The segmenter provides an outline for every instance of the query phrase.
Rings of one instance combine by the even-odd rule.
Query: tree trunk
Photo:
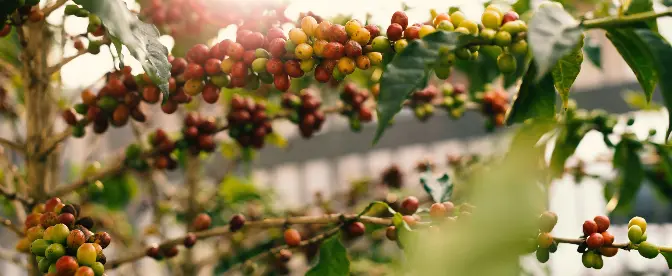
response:
[[[187,231],[192,231],[191,220],[198,215],[198,207],[197,198],[199,186],[200,163],[199,156],[189,154],[186,164],[185,175],[188,194],[188,203],[187,210],[185,214]],[[191,249],[187,249],[185,260],[183,264],[183,275],[195,275],[198,273],[198,269],[194,265],[194,257]]]

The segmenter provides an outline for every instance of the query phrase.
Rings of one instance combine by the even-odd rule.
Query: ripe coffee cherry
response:
[[[204,67],[205,71],[208,75],[213,76],[218,74],[222,72],[221,69],[221,60],[213,58],[207,60]]]
[[[290,250],[286,249],[282,249],[278,254],[278,259],[282,262],[286,263],[287,262],[291,259],[292,255],[292,253]]]
[[[186,70],[184,74],[184,78],[187,80],[193,79],[197,79],[199,80],[203,78],[205,74],[205,70],[204,69],[201,65],[194,63],[189,63]]]
[[[245,50],[243,46],[241,44],[237,43],[231,43],[228,48],[227,51],[227,55],[232,59],[236,61],[242,59]]]
[[[432,218],[433,219],[441,219],[445,217],[447,212],[446,206],[442,203],[435,203],[431,205],[430,210],[430,215]]]
[[[295,60],[289,60],[284,63],[284,72],[289,76],[293,78],[298,78],[303,76],[304,72],[301,68],[301,66],[299,62]]]
[[[603,247],[599,249],[600,254],[606,257],[611,257],[615,256],[618,252],[618,248],[610,247]]]
[[[410,40],[418,39],[419,37],[419,33],[420,27],[414,26],[409,26],[404,30],[403,35],[405,39]]]
[[[162,254],[167,258],[171,258],[177,256],[179,252],[177,246],[173,246],[171,247],[162,249]]]
[[[344,50],[346,56],[353,58],[355,58],[362,55],[362,48],[360,44],[353,40],[349,40],[345,45]]]
[[[12,30],[12,26],[8,24],[4,24],[3,28],[1,29],[0,30],[0,37],[4,37],[8,35],[11,31]]]
[[[290,84],[289,76],[287,75],[282,74],[278,74],[274,76],[274,84],[276,88],[277,89],[283,92],[287,91],[289,89],[291,82]]]
[[[408,25],[408,17],[405,12],[401,11],[397,11],[392,15],[391,22],[393,24],[395,23],[400,25],[401,27],[405,29]]]
[[[502,18],[500,14],[498,12],[492,11],[485,11],[482,15],[481,21],[485,28],[496,29],[498,29],[502,22]]]
[[[418,220],[413,216],[407,215],[406,215],[402,217],[406,223],[410,226],[412,226],[416,225]]]
[[[335,24],[330,27],[328,31],[329,33],[329,40],[333,42],[337,42],[342,44],[346,43],[348,39],[348,35],[346,31],[344,26],[337,24]]]
[[[537,243],[540,248],[549,248],[553,243],[553,237],[548,233],[540,233],[537,238]]]
[[[86,242],[86,238],[83,232],[77,229],[75,229],[71,231],[66,240],[66,244],[69,249],[76,249]]]
[[[290,228],[284,231],[284,239],[287,245],[292,247],[299,246],[301,242],[301,236],[299,232],[295,229]]]
[[[45,229],[58,223],[58,216],[53,212],[45,212],[47,213],[43,213],[40,218],[40,225]]]
[[[207,229],[210,228],[212,222],[211,218],[208,214],[202,213],[198,215],[197,215],[192,222],[192,228],[196,231],[202,231]]]
[[[269,42],[268,49],[271,55],[274,57],[278,58],[283,56],[286,52],[286,42],[284,39],[280,38],[275,38]]]
[[[186,248],[190,248],[194,246],[197,240],[197,237],[192,233],[187,233],[183,241],[183,243]]]
[[[149,103],[155,103],[159,102],[161,96],[160,91],[157,86],[150,85],[144,87],[142,95],[144,100]]]
[[[336,42],[329,42],[326,46],[325,44],[324,52],[323,54],[325,58],[333,60],[337,60],[344,56],[345,52],[343,44]]]
[[[404,30],[404,29],[401,25],[394,23],[389,26],[386,33],[389,40],[392,41],[396,41],[402,38]]]
[[[609,232],[606,231],[601,233],[602,237],[603,236],[604,241],[604,245],[609,245],[613,244],[615,237]]]
[[[42,239],[43,237],[44,231],[45,229],[41,226],[38,225],[30,228],[26,230],[26,236],[28,239],[28,240],[32,242],[38,239]]]
[[[519,15],[514,11],[510,11],[506,13],[505,13],[503,17],[502,22],[501,24],[503,25],[509,22],[515,21],[519,19]]]
[[[280,59],[275,58],[269,59],[266,64],[266,71],[269,73],[274,75],[281,74],[284,72],[284,67],[283,63]]]
[[[414,214],[417,210],[419,206],[419,201],[416,197],[412,196],[408,197],[402,201],[400,210],[399,210],[402,214],[406,215],[410,215]]]
[[[602,232],[606,231],[609,227],[610,225],[610,221],[608,217],[604,216],[596,216],[594,219],[598,227],[597,230],[597,232]]]
[[[659,252],[660,252],[658,248],[654,244],[645,241],[640,244],[639,245],[637,250],[641,256],[650,259],[652,259],[658,256]]]
[[[604,244],[604,240],[603,236],[599,233],[592,233],[587,239],[586,241],[588,248],[592,249],[596,249],[603,246]]]
[[[54,197],[46,201],[45,206],[45,211],[48,212],[53,212],[56,206],[63,203],[61,201],[59,197]]]
[[[229,222],[229,227],[231,232],[235,232],[241,229],[244,225],[246,221],[245,217],[241,214],[237,214],[233,216]]]
[[[646,220],[644,218],[637,216],[638,217],[634,217],[629,221],[628,225],[628,229],[629,228],[634,225],[636,225],[640,227],[642,231],[642,232],[646,232],[647,226]]]
[[[363,46],[366,46],[369,42],[373,36],[372,35],[367,28],[361,28],[355,32],[352,36],[352,40],[356,41],[358,43]]]
[[[99,244],[103,249],[107,247],[110,244],[111,240],[111,236],[106,232],[104,232],[100,231],[102,232],[97,232],[94,237],[94,242],[95,244]]]
[[[546,211],[540,215],[539,222],[539,230],[542,232],[551,232],[554,227],[557,223],[558,219],[557,214],[553,213],[555,212]]]
[[[349,235],[353,237],[358,237],[364,235],[366,229],[365,226],[362,222],[356,221],[358,222],[355,222],[348,224],[347,228],[348,232]]]
[[[641,228],[637,225],[633,225],[629,227],[628,232],[628,239],[629,239],[631,243],[636,244],[641,242],[642,240],[643,232]]]
[[[297,45],[294,52],[296,57],[297,58],[303,60],[307,59],[312,58],[313,54],[313,48],[309,44],[303,43],[298,45]]]
[[[351,58],[347,57],[343,57],[339,59],[337,66],[339,71],[344,74],[348,75],[354,72],[356,66],[355,61]]]
[[[146,254],[147,256],[158,260],[161,256],[160,251],[157,245],[153,245],[149,247],[148,247],[146,251]]]
[[[198,64],[202,64],[205,63],[209,56],[209,49],[206,45],[202,44],[196,44],[198,45],[194,45],[186,54],[186,57],[188,61],[193,62]]]
[[[75,276],[93,276],[95,275],[94,271],[91,267],[83,266],[77,269],[74,275]]]
[[[70,213],[63,213],[59,215],[58,218],[59,223],[63,224],[70,228],[74,227],[75,219],[74,215]]]
[[[56,261],[55,265],[55,269],[57,273],[57,275],[72,275],[77,271],[79,267],[78,263],[78,259],[76,259],[71,256],[62,256]]]
[[[386,230],[386,236],[389,240],[394,241],[397,239],[397,232],[395,226],[388,226]]]
[[[95,247],[90,243],[85,243],[78,248],[77,253],[77,260],[80,264],[84,265],[89,266],[93,265],[96,262],[97,254]]]
[[[462,12],[461,11],[457,11],[450,14],[451,21],[453,25],[458,26],[466,19],[466,15]]]
[[[583,224],[583,232],[586,237],[590,236],[592,234],[597,232],[598,227],[595,221],[590,220],[586,220]]]

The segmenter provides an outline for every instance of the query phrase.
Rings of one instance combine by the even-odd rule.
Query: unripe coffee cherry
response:
[[[460,11],[455,11],[450,15],[451,21],[453,25],[458,26],[466,19],[466,17],[464,13]]]
[[[647,226],[646,220],[644,218],[637,216],[638,217],[634,217],[629,221],[628,225],[628,229],[629,228],[634,225],[635,225],[639,226],[642,231],[642,232],[646,232]]]
[[[301,236],[299,232],[295,229],[290,228],[284,231],[284,239],[287,245],[292,247],[299,246],[301,242]]]
[[[659,252],[660,252],[658,248],[653,244],[649,242],[644,242],[640,243],[637,250],[641,256],[650,259],[652,259],[658,256]]]
[[[355,222],[348,224],[347,229],[347,233],[352,237],[358,237],[364,235],[366,229],[364,224],[362,222],[356,221],[358,222]]]
[[[498,29],[501,24],[502,20],[501,16],[498,12],[494,11],[485,11],[482,15],[481,21],[485,28],[496,29]]]
[[[229,222],[229,227],[231,232],[234,232],[240,230],[244,225],[246,221],[245,217],[241,214],[237,214],[233,216]]]
[[[631,243],[636,244],[641,242],[642,240],[643,232],[641,228],[637,225],[633,225],[629,227],[628,232],[628,239],[629,239]]]
[[[412,196],[408,197],[402,201],[400,210],[399,210],[402,214],[406,215],[410,215],[414,214],[417,210],[419,206],[419,201],[416,197]]]
[[[192,224],[192,228],[196,231],[202,231],[207,229],[210,228],[212,221],[209,215],[204,213],[200,213],[202,214],[197,215],[197,217],[193,219]]]
[[[516,58],[512,55],[507,53],[503,53],[498,56],[497,60],[497,64],[499,69],[502,73],[507,74],[515,72],[517,68],[517,63]]]
[[[78,248],[77,253],[77,260],[80,264],[84,265],[89,266],[93,265],[96,261],[97,253],[95,247],[90,243],[85,243]]]
[[[609,228],[610,224],[610,221],[608,217],[604,216],[596,216],[594,219],[597,225],[597,232],[601,232],[600,233],[605,231]]]
[[[584,236],[588,237],[589,236],[592,234],[597,232],[597,225],[594,221],[590,220],[586,220],[583,224],[583,230]]]
[[[547,211],[541,214],[539,220],[539,230],[542,232],[551,232],[556,224],[557,224],[558,218],[556,213],[548,211]]]
[[[537,260],[541,263],[547,263],[550,258],[550,253],[548,249],[540,248],[536,251],[536,256]]]
[[[587,268],[593,268],[594,264],[595,264],[595,260],[597,257],[597,256],[593,251],[589,251],[582,254],[582,264]]]
[[[553,237],[548,233],[540,233],[537,238],[537,243],[540,248],[549,248],[553,243]]]
[[[596,249],[602,247],[604,244],[604,240],[603,236],[599,233],[594,233],[590,235],[589,235],[587,239],[586,238],[586,243],[589,249]]]

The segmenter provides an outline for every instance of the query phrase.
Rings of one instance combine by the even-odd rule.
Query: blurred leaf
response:
[[[475,39],[473,36],[452,32],[437,31],[421,39],[413,40],[402,52],[398,53],[390,63],[386,67],[381,80],[381,91],[378,102],[378,125],[373,143],[378,141],[389,124],[396,114],[401,111],[403,103],[413,92],[426,86],[432,63],[436,61],[439,56],[439,50],[446,51],[454,50],[459,47],[464,46]]]
[[[266,143],[273,145],[278,148],[283,149],[287,148],[288,144],[288,143],[287,139],[280,134],[276,132],[272,132],[266,136],[265,139]]]
[[[525,13],[531,9],[531,1],[533,0],[518,0],[511,6],[513,10],[520,14],[521,14]]]
[[[412,238],[414,234],[410,227],[403,218],[403,215],[400,213],[394,213],[392,220],[394,226],[395,226],[397,237],[396,241],[399,247],[403,249],[407,248],[407,246]]]
[[[429,183],[429,179],[434,177],[431,172],[432,171],[428,171],[419,179],[424,189],[436,203],[445,202],[450,200],[452,195],[454,186],[452,181],[448,174],[445,174],[441,177],[437,179],[433,180],[431,184]]]
[[[89,189],[89,195],[92,201],[102,204],[111,210],[120,210],[126,207],[130,201],[134,198],[137,193],[138,185],[135,179],[128,174],[119,174],[100,180],[103,184],[103,189],[101,190]]]
[[[662,108],[658,103],[654,102],[647,102],[646,96],[642,93],[637,91],[627,90],[623,96],[625,101],[631,108],[641,110],[658,110]]]
[[[231,160],[240,156],[241,152],[241,150],[238,144],[234,141],[226,141],[228,142],[223,142],[219,144],[220,150],[222,156],[229,160]]]
[[[551,157],[550,166],[552,176],[557,178],[562,176],[565,171],[565,164],[567,159],[574,154],[579,144],[584,137],[587,131],[579,131],[579,128],[583,127],[583,124],[571,124],[567,125],[564,125],[560,131],[556,140]]]
[[[646,175],[649,180],[657,191],[667,200],[672,200],[672,159],[670,155],[671,154],[669,146],[652,143],[653,147],[654,147],[659,158],[659,162],[656,163],[651,170],[647,170]]]
[[[235,176],[227,175],[219,185],[219,194],[227,203],[233,204],[247,201],[252,200],[256,200],[261,199],[261,195],[256,186],[249,180],[243,179]]]
[[[516,71],[513,73],[504,75],[504,88],[509,88],[517,84],[519,79],[520,79],[526,74],[527,64],[529,64],[531,58],[531,54],[529,52],[527,56],[515,56],[517,64]]]
[[[537,68],[537,74],[534,76],[536,81],[541,80],[556,64],[560,59],[575,49],[582,37],[583,31],[578,22],[566,11],[560,5],[552,4],[542,4],[539,8],[533,15],[529,23],[528,37],[528,41],[532,51]]]
[[[477,60],[457,60],[454,67],[466,74],[469,80],[469,90],[472,95],[476,92],[480,92],[485,91],[485,87],[496,79],[500,74],[497,65],[496,59],[487,54],[480,54]]]
[[[535,60],[531,61],[527,72],[524,78],[507,117],[507,124],[511,125],[515,123],[521,123],[528,119],[534,118],[541,119],[553,119],[555,115],[555,102],[556,94],[553,82],[553,78],[551,74],[546,74],[537,84],[535,77],[538,73]]]
[[[19,60],[21,48],[19,41],[18,35],[16,31],[16,28],[12,28],[11,33],[4,37],[0,38],[0,59],[5,61],[19,70],[22,66],[21,60]]]
[[[397,213],[386,203],[381,201],[375,201],[371,203],[368,206],[358,214],[358,217],[365,216],[363,215],[370,214],[378,214],[383,212],[386,211],[392,214],[393,214]]]
[[[124,67],[122,50],[123,46],[121,41],[116,37],[112,35],[109,35],[113,45],[114,45],[119,63],[119,67],[120,71]]]
[[[672,67],[669,66],[672,64],[672,46],[659,34],[647,29],[636,29],[634,31],[637,36],[640,37],[650,52],[653,59],[653,63],[654,67],[657,71],[657,75],[659,79],[660,89],[666,106],[668,110],[672,110]],[[665,137],[666,142],[672,131],[672,112],[668,112],[668,126]]]
[[[635,198],[644,178],[644,170],[643,165],[638,154],[638,146],[635,141],[625,138],[617,144],[614,152],[613,163],[614,168],[619,172],[615,183],[617,191],[615,195],[618,200],[617,205],[612,207],[614,211],[623,211],[627,209],[623,207],[630,205]]]
[[[308,276],[345,276],[350,275],[350,261],[347,254],[347,250],[340,241],[340,235],[336,235],[324,241],[320,247],[319,259],[316,265],[309,270],[305,275]]]
[[[601,51],[601,44],[598,42],[594,41],[588,36],[585,40],[587,41],[583,47],[584,52],[593,65],[600,69],[602,69]]]
[[[580,72],[583,60],[584,60],[583,52],[584,40],[585,35],[582,34],[582,38],[576,46],[575,49],[560,59],[553,69],[552,74],[554,81],[555,87],[560,95],[563,103],[563,108],[566,108],[569,100],[569,94],[572,86]]]
[[[629,15],[641,13],[646,12],[653,11],[653,0],[631,0],[631,2],[624,14],[625,15]],[[633,23],[633,27],[638,28],[646,28],[656,32],[658,31],[657,20],[655,19],[649,19],[651,20],[640,22]]]
[[[162,91],[164,103],[168,98],[169,93],[168,86],[168,81],[171,75],[171,65],[168,61],[168,49],[160,43],[158,39],[160,34],[157,28],[153,25],[142,22],[128,9],[124,1],[116,0],[99,1],[93,0],[76,0],[75,2],[96,15],[100,18],[108,31],[128,48],[131,53],[137,60],[141,62],[143,68],[153,81]]]
[[[672,252],[661,252],[661,255],[663,255],[667,263],[669,269],[672,269]]]
[[[653,55],[642,38],[636,34],[632,28],[621,28],[617,29],[608,29],[606,35],[630,67],[635,74],[642,88],[648,102],[650,102],[653,93],[658,80],[658,73],[655,68]]]

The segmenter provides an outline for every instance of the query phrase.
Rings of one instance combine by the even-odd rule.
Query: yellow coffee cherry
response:
[[[222,71],[222,72],[227,73],[227,74],[231,72],[232,67],[235,62],[231,58],[227,58],[221,61],[220,67]]]
[[[382,61],[383,57],[381,53],[377,52],[369,52],[371,53],[367,53],[366,55],[369,59],[372,65],[378,65],[382,63]]]
[[[318,24],[318,26],[316,30],[315,31],[315,37],[316,37],[321,40],[328,40],[328,38],[329,30],[332,25],[332,23],[328,21],[325,20]]]
[[[420,29],[418,33],[420,38],[422,38],[436,31],[436,30],[433,26],[429,25],[423,25]]]
[[[298,28],[294,28],[290,30],[289,35],[290,40],[296,45],[307,42],[308,38],[306,34],[302,29]]]
[[[297,45],[294,52],[296,57],[302,60],[304,60],[312,58],[313,54],[313,47],[306,43],[302,43],[302,44]]]
[[[354,60],[352,58],[348,57],[342,57],[338,62],[337,66],[338,70],[344,74],[350,74],[354,72],[356,64]]]
[[[371,64],[370,60],[367,56],[363,55],[356,57],[356,62],[357,68],[361,69],[362,70],[366,70],[370,68]]]
[[[318,40],[313,43],[313,51],[315,55],[319,57],[323,57],[325,46],[329,43],[325,40]]]
[[[394,48],[395,52],[399,53],[400,52],[408,46],[408,41],[405,39],[399,39],[401,40],[397,40],[394,44]]]
[[[347,34],[352,38],[355,32],[362,28],[362,27],[361,23],[358,20],[354,19],[350,19],[345,25],[345,29]]]
[[[465,20],[466,18],[465,14],[460,11],[456,11],[450,15],[451,21],[454,26],[458,26],[462,23],[461,22]]]
[[[500,14],[495,11],[490,11],[483,12],[481,21],[485,28],[496,29],[498,29],[502,22],[502,16],[498,15]]]
[[[315,18],[311,16],[306,16],[302,18],[301,23],[301,29],[309,36],[314,36],[316,30],[318,26],[318,24]]]
[[[300,63],[301,70],[307,73],[310,72],[314,69],[315,65],[315,60],[311,58],[312,59],[308,59],[302,60]]]
[[[361,45],[363,46],[367,45],[371,38],[371,35],[369,31],[365,28],[361,28],[354,32],[354,33],[351,37],[351,39],[357,42]]]
[[[444,20],[438,23],[436,28],[439,30],[447,31],[451,32],[455,30],[455,28],[453,24],[448,20]]]
[[[458,26],[458,28],[465,28],[470,31],[468,32],[473,35],[478,35],[479,31],[478,24],[475,22],[471,20],[463,20]]]
[[[504,14],[503,10],[496,5],[492,4],[491,4],[486,7],[485,11],[493,11],[499,14],[500,18],[503,18]]]

